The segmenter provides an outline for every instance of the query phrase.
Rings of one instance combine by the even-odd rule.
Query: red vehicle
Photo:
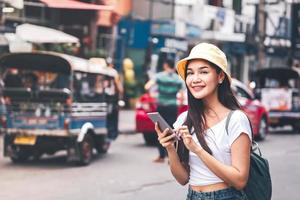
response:
[[[244,84],[237,80],[233,79],[232,82],[232,89],[235,93],[240,104],[241,104],[242,108],[250,119],[252,126],[255,139],[260,140],[264,140],[268,132],[268,113],[264,106],[263,106],[259,100],[255,99],[253,94]],[[157,108],[156,99],[154,96],[149,93],[146,93],[140,97],[137,103],[136,108],[136,117],[135,115],[136,123],[136,132],[143,134],[146,144],[151,145],[156,142],[157,138],[154,128],[154,124],[149,118],[146,113],[151,112],[155,112]],[[178,107],[178,114],[179,114],[187,110],[187,105],[183,105]]]

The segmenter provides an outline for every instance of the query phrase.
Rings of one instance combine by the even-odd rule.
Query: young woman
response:
[[[183,185],[189,183],[189,188],[187,200],[202,199],[247,199],[242,190],[247,182],[249,171],[250,160],[251,132],[251,127],[248,118],[240,109],[239,105],[230,88],[231,79],[227,71],[227,60],[225,54],[217,47],[211,44],[205,43],[200,43],[191,50],[189,56],[179,61],[177,65],[177,69],[178,73],[185,82],[188,89],[188,103],[189,107],[188,111],[181,114],[173,125],[175,129],[174,134],[170,135],[168,130],[160,130],[158,125],[156,124],[155,128],[158,135],[158,139],[161,145],[166,148],[169,158],[171,172],[177,181]],[[175,133],[180,136],[179,147],[177,152],[174,144]],[[228,126],[228,133],[225,128],[226,120],[230,112],[232,114]]]

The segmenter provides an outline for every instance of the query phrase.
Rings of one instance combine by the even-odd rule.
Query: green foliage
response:
[[[100,57],[104,58],[108,57],[109,52],[105,49],[101,48],[97,48],[99,49],[93,50],[85,49],[84,54],[85,57],[87,58],[96,57]]]

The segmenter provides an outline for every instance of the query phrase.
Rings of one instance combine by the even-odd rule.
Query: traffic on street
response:
[[[0,199],[18,200],[21,199],[27,200],[38,199],[50,200],[54,199],[69,200],[96,199],[109,200],[168,199],[181,200],[186,198],[187,186],[184,187],[178,184],[171,175],[167,162],[161,164],[153,163],[152,159],[157,153],[157,148],[145,145],[143,138],[141,134],[127,134],[123,133],[112,145],[108,153],[104,155],[95,155],[94,160],[89,166],[83,167],[79,167],[65,162],[66,156],[64,153],[53,156],[47,156],[43,157],[39,160],[20,164],[14,164],[7,158],[0,158],[0,171],[1,177],[0,184],[1,190]],[[286,199],[286,194],[289,194],[288,200],[298,200],[298,195],[297,190],[300,183],[298,177],[300,176],[299,171],[300,163],[296,161],[300,159],[300,133],[295,134],[288,130],[277,130],[272,132],[265,141],[258,142],[264,157],[269,159],[273,185],[273,191],[272,200],[279,200]],[[1,148],[3,144],[3,140],[1,138]]]
[[[0,0],[0,200],[153,200],[160,199],[185,200],[205,199],[284,200],[299,200],[298,189],[300,182],[300,1],[261,0],[100,0]]]

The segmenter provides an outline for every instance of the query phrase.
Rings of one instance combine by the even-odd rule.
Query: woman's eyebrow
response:
[[[196,68],[198,69],[196,70],[200,70],[208,68],[208,66],[201,66]],[[192,70],[189,66],[187,69],[188,70]]]

